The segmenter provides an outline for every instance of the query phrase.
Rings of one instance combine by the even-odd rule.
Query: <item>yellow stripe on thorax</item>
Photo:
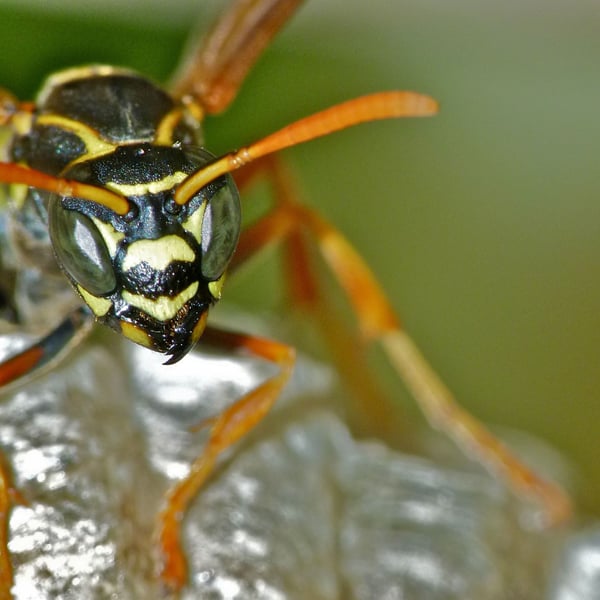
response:
[[[107,65],[88,65],[64,69],[54,73],[47,78],[37,98],[37,103],[40,107],[45,104],[49,96],[56,88],[73,81],[87,78],[114,75],[135,75],[135,72],[129,69]]]
[[[172,145],[174,141],[174,131],[181,121],[183,115],[183,111],[182,107],[176,107],[164,116],[160,122],[157,128],[154,140],[154,143],[160,145]]]
[[[42,114],[36,120],[36,124],[44,126],[53,126],[73,133],[79,137],[85,146],[86,150],[85,154],[86,158],[93,157],[109,153],[115,150],[117,146],[104,140],[95,129],[76,120],[54,114]],[[79,157],[76,161],[81,161],[83,157]]]

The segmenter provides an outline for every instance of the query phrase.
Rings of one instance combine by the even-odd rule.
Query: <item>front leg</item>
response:
[[[202,453],[191,466],[188,476],[173,486],[167,495],[164,508],[158,517],[157,532],[159,559],[159,576],[164,585],[170,590],[179,590],[186,584],[187,570],[181,542],[181,525],[188,505],[214,471],[218,457],[255,427],[270,410],[290,377],[295,360],[295,352],[293,348],[282,343],[258,337],[228,332],[208,327],[203,336],[210,344],[230,350],[243,350],[273,363],[279,367],[279,372],[245,395],[220,414],[203,425],[210,425],[209,437]]]

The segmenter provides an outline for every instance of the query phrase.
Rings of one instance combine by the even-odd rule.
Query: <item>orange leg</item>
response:
[[[349,327],[347,321],[338,317],[320,283],[311,241],[303,227],[290,227],[289,219],[270,214],[244,231],[229,269],[234,270],[265,246],[273,243],[282,242],[284,259],[283,278],[291,305],[311,315],[323,340],[347,389],[351,391],[348,400],[357,404],[349,406],[356,432],[372,435],[374,431],[385,440],[396,445],[400,436],[405,444],[411,435],[391,400],[386,402],[386,392],[372,370],[365,367],[369,360],[366,345],[354,327]],[[270,155],[236,173],[236,181],[242,191],[252,185],[258,177],[268,175],[274,198],[278,205],[298,205],[298,197],[292,175],[285,163],[276,155]]]
[[[12,567],[8,550],[8,519],[11,508],[16,504],[28,504],[25,500],[13,486],[11,477],[8,468],[0,455],[0,600],[11,600],[13,597],[11,591],[13,583],[13,578]]]
[[[340,285],[354,310],[359,328],[365,341],[379,341],[393,366],[416,400],[432,427],[445,431],[467,455],[476,457],[490,471],[504,479],[511,488],[519,494],[534,498],[544,509],[548,522],[557,523],[565,520],[571,512],[570,500],[563,490],[554,484],[541,478],[518,459],[476,419],[460,407],[451,393],[434,372],[409,336],[402,328],[381,287],[364,261],[344,237],[312,209],[304,206],[295,200],[296,195],[288,188],[281,192],[286,179],[282,166],[274,157],[254,165],[252,174],[241,180],[243,186],[261,171],[271,178],[277,200],[274,210],[243,232],[232,267],[238,266],[261,248],[272,243],[284,242],[288,244],[290,288],[297,289],[308,283],[310,294],[298,294],[297,298],[318,311],[318,304],[310,300],[317,297],[314,292],[315,280],[293,255],[301,235],[307,235],[314,239],[320,254]]]
[[[93,318],[89,310],[82,308],[77,308],[68,314],[63,321],[44,337],[38,340],[17,354],[10,357],[0,363],[0,388],[4,389],[14,383],[21,384],[23,379],[35,375],[62,360],[71,349],[80,343],[90,333],[93,323]]]
[[[207,113],[215,114],[224,111],[234,98],[251,68],[272,39],[291,17],[303,0],[235,0],[227,11],[223,13],[200,44],[189,53],[178,70],[172,86],[172,92],[177,96],[192,95]]]
[[[303,0],[235,0],[228,10],[224,12],[199,45],[186,56],[178,70],[171,89],[175,96],[191,95],[208,114],[222,113],[234,99],[249,71],[273,38],[295,12]]]
[[[0,461],[0,600],[10,600],[11,596],[12,578],[12,568],[8,551],[8,520],[9,514],[12,504],[12,497],[10,478],[8,471],[2,461]]]
[[[50,367],[65,356],[66,352],[81,341],[90,332],[92,323],[91,315],[85,309],[77,309],[72,312],[53,330],[46,336],[17,354],[0,363],[0,387],[5,388],[16,383],[20,383],[24,380]],[[8,525],[11,507],[16,502],[23,502],[18,493],[12,486],[9,472],[0,455],[0,600],[7,600],[11,598],[12,574],[10,559],[8,553]]]
[[[201,456],[192,464],[189,475],[170,490],[167,495],[165,507],[158,517],[157,535],[160,555],[159,569],[161,581],[170,589],[178,590],[185,584],[187,575],[186,564],[181,545],[181,522],[188,505],[213,472],[219,455],[243,437],[260,422],[269,411],[291,375],[295,359],[295,350],[284,344],[261,338],[217,330],[209,327],[204,334],[204,338],[210,343],[233,350],[238,349],[244,350],[274,363],[280,368],[278,373],[245,395],[213,420],[209,420],[210,428],[208,440]]]

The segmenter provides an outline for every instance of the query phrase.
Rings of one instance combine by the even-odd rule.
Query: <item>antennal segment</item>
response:
[[[39,171],[11,163],[0,162],[0,182],[12,184],[22,184],[57,194],[61,196],[70,196],[94,202],[102,205],[116,213],[123,216],[129,212],[129,202],[121,195],[104,188],[82,183],[77,181],[52,176]]]
[[[431,116],[437,113],[439,104],[431,97],[412,92],[400,91],[390,91],[364,96],[339,104],[295,122],[256,142],[237,151],[229,153],[185,179],[177,188],[174,197],[176,204],[184,205],[202,188],[220,176],[238,169],[257,159],[284,149],[361,123],[391,118]]]

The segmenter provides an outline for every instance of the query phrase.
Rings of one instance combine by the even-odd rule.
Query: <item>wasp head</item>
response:
[[[135,342],[171,356],[168,362],[175,362],[193,346],[203,332],[209,307],[219,299],[225,272],[237,244],[241,220],[238,191],[230,176],[222,176],[200,189],[183,206],[174,202],[174,191],[180,183],[214,159],[212,155],[202,149],[139,144],[120,147],[109,154],[76,163],[63,175],[75,180],[116,191],[127,199],[130,208],[126,215],[119,215],[102,205],[79,198],[52,196],[48,208],[50,236],[58,262],[77,291],[98,319]]]

